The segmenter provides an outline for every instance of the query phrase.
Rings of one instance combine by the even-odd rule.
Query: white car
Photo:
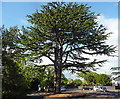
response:
[[[93,89],[94,90],[96,91],[100,86],[94,86]]]
[[[61,91],[66,91],[66,88],[62,87],[61,86]]]
[[[106,92],[107,91],[106,87],[96,86],[94,86],[93,90],[97,91],[101,91]]]
[[[83,85],[82,90],[91,90],[94,89],[88,86],[84,86]]]

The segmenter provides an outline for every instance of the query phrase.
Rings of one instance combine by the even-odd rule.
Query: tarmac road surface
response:
[[[120,90],[116,90],[112,89],[114,90],[109,90],[109,88],[107,92],[99,92],[92,90],[83,90],[76,88],[71,88],[73,89],[69,89],[66,91],[64,92],[71,92],[84,93],[84,96],[81,98],[76,98],[79,99],[87,99],[85,98],[90,99],[95,99],[93,98],[102,99],[100,98],[104,99],[106,98],[109,99],[120,99]],[[34,92],[28,95],[28,99],[45,99],[42,97],[46,94],[36,93]]]
[[[85,90],[74,88],[76,89],[69,89],[65,92],[77,92],[84,93],[84,98],[107,98],[112,99],[112,98],[116,99],[120,99],[120,90],[111,89],[107,89],[107,92],[103,92],[91,90]]]
[[[92,91],[90,92],[82,92],[85,94],[84,97],[91,98],[110,98],[108,99],[115,98],[119,98],[120,99],[120,91],[118,91],[112,90],[114,91],[101,92]]]

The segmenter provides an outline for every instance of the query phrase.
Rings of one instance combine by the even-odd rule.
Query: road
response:
[[[107,89],[107,92],[99,92],[92,90],[88,90],[74,89],[70,90],[70,89],[66,92],[77,92],[84,93],[84,98],[111,98],[109,99],[113,98],[116,99],[114,98],[119,99],[120,99],[120,90],[116,90],[112,89],[114,90],[110,89]]]
[[[92,98],[119,98],[120,96],[120,92],[118,91],[116,91],[112,90],[114,91],[101,92],[92,91],[90,92],[84,92],[85,94],[84,98],[85,97],[86,97],[89,98],[87,97]]]
[[[84,98],[90,99],[97,98],[102,99],[100,98],[106,99],[104,98],[113,99],[120,99],[120,90],[109,90],[109,88],[107,92],[97,92],[93,90],[83,90],[76,88],[72,88],[74,89],[69,89],[66,91],[64,92],[73,92],[80,93],[84,93],[84,94],[83,98],[76,98],[79,99],[86,99]],[[45,99],[43,98],[45,94],[46,93],[38,93],[34,92],[30,94],[28,94],[28,99]],[[48,94],[50,94],[49,92]]]

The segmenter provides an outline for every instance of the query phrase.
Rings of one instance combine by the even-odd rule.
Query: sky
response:
[[[15,26],[17,25],[20,29],[22,25],[27,26],[25,27],[30,26],[30,23],[27,22],[28,17],[27,19],[26,15],[32,15],[30,14],[35,13],[36,9],[40,10],[42,8],[39,6],[47,4],[47,2],[8,2],[5,0],[6,2],[2,2],[2,25],[5,25],[6,28],[9,28],[11,26]],[[108,38],[107,44],[111,44],[117,46],[118,44],[118,4],[117,0],[113,2],[114,1],[110,0],[110,2],[88,2],[85,0],[87,2],[83,2],[88,4],[88,6],[91,6],[91,11],[96,12],[96,14],[101,13],[101,16],[98,17],[98,21],[100,24],[104,24],[104,26],[108,29],[107,32],[113,32],[113,33],[109,39]],[[97,73],[102,73],[111,74],[111,72],[110,68],[113,66],[117,66],[118,64],[118,58],[116,57],[98,56],[97,58],[101,60],[102,59],[106,59],[109,61],[104,64],[103,63],[103,67],[97,70]],[[77,79],[75,78],[77,78],[75,74],[69,74],[68,71],[65,71],[64,73],[67,78]],[[52,62],[44,57],[43,58],[43,64],[51,63]],[[91,57],[91,60],[95,58],[94,57],[88,56]],[[82,2],[76,2],[79,4]],[[68,0],[67,0],[68,2],[70,1]],[[95,0],[97,1],[99,0]]]

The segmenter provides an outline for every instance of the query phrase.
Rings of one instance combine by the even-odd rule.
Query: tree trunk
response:
[[[55,58],[54,69],[55,67],[54,76],[54,93],[57,93],[55,94],[60,93],[61,93],[61,80],[62,66],[62,48],[58,48],[60,47],[56,44],[55,53]]]
[[[55,94],[60,93],[61,93],[61,89],[60,91],[61,87],[61,74],[62,70],[61,72],[61,66],[55,66],[54,79],[54,93],[57,93]]]

